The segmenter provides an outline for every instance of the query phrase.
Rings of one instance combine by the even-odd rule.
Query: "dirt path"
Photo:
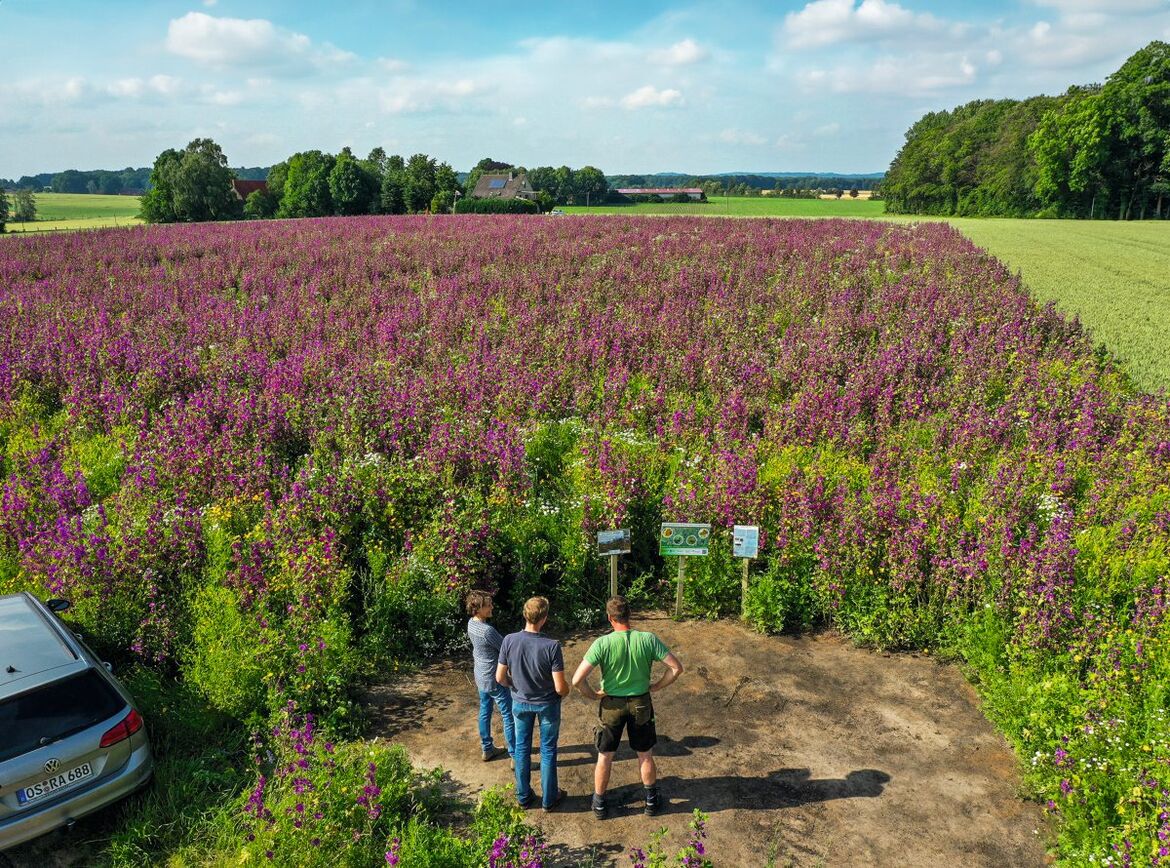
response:
[[[658,616],[640,618],[634,626],[656,631],[688,667],[681,679],[655,698],[660,782],[670,807],[657,819],[644,818],[636,759],[625,745],[617,756],[610,791],[622,805],[603,823],[591,815],[594,705],[575,693],[565,700],[558,765],[560,782],[570,795],[557,814],[529,813],[555,847],[552,865],[629,864],[624,854],[661,826],[669,827],[668,853],[682,846],[693,808],[709,813],[709,850],[719,866],[1005,866],[1044,865],[1043,824],[1040,808],[1019,798],[1016,762],[1008,746],[981,714],[976,695],[957,670],[919,655],[884,656],[861,650],[832,634],[797,639],[762,637],[731,621],[678,623]],[[454,781],[470,792],[512,781],[506,760],[481,763],[476,724],[478,701],[468,660],[433,664],[414,676],[375,690],[376,734],[403,744],[418,764],[448,768]],[[572,673],[593,635],[565,641],[566,669]],[[534,756],[534,789],[540,789]]]

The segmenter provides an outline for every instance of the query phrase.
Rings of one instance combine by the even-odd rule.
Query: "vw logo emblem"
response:
[[[60,761],[56,758],[52,758],[45,762],[44,767],[45,772],[51,774],[56,772],[60,766]]]

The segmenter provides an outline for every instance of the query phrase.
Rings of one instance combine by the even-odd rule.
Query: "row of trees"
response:
[[[142,203],[142,215],[148,222],[194,222],[207,220],[285,218],[365,214],[446,213],[452,211],[458,197],[468,197],[484,172],[526,171],[522,168],[486,157],[473,168],[462,184],[452,166],[420,152],[406,159],[375,147],[365,158],[359,158],[347,147],[335,156],[315,149],[297,153],[267,171],[267,189],[252,192],[242,204],[231,186],[235,174],[218,144],[209,139],[195,139],[182,151],[167,149],[156,159]],[[565,167],[539,167],[527,172],[529,182],[538,192],[538,203],[544,211],[563,203],[604,202],[610,191],[603,172],[591,166],[575,170]]]
[[[1166,217],[1170,189],[1170,44],[1154,41],[1133,55],[1102,85],[1074,87],[1060,97],[1039,96],[1024,100],[980,100],[946,111],[928,113],[906,133],[906,143],[895,158],[881,187],[888,212],[996,216],[1039,216],[1138,219]]]
[[[364,160],[357,157],[345,147],[337,156],[315,150],[300,152],[273,166],[268,173],[267,190],[251,193],[244,206],[245,216],[254,219],[273,217],[302,217],[383,213],[398,214],[450,210],[460,189],[457,176],[451,166],[419,152],[407,159],[397,155],[387,155],[382,148],[375,148]]]
[[[642,187],[683,187],[702,188],[707,196],[719,195],[746,196],[760,195],[763,191],[788,189],[826,192],[836,189],[850,189],[867,190],[874,189],[882,180],[882,174],[814,174],[749,174],[685,175],[675,173],[631,174],[608,176],[609,184],[615,188]]]

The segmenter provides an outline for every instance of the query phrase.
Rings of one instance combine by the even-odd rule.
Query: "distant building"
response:
[[[519,198],[535,201],[537,193],[528,182],[526,172],[509,172],[507,173],[486,173],[480,176],[470,196],[483,199],[494,198],[506,199]]]
[[[233,190],[237,198],[241,201],[246,201],[248,197],[252,192],[258,191],[267,192],[267,185],[266,181],[260,180],[250,180],[232,179]]]
[[[621,188],[616,191],[623,195],[631,197],[638,196],[657,196],[663,200],[668,200],[680,194],[684,194],[693,201],[701,201],[705,199],[704,191],[700,188]]]

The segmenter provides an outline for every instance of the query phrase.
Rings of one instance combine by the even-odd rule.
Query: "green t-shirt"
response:
[[[595,640],[585,655],[585,661],[602,670],[601,689],[605,694],[613,696],[639,696],[649,691],[651,668],[653,661],[664,659],[670,652],[663,642],[653,633],[634,630],[612,632]]]

